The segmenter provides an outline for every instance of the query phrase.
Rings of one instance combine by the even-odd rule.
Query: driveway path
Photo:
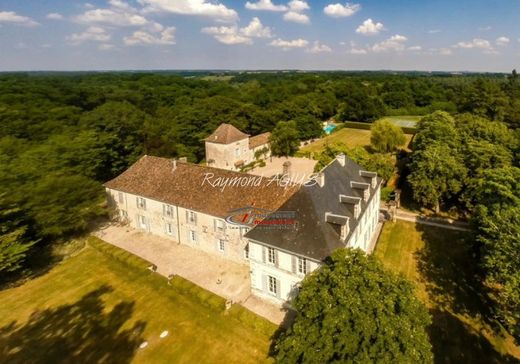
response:
[[[417,223],[444,228],[452,230],[463,231],[471,231],[469,223],[464,222],[446,218],[433,217],[429,217],[414,213],[401,210],[396,210],[396,219]],[[388,208],[380,208],[381,212],[388,213]]]

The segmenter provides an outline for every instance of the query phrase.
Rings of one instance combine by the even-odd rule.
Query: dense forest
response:
[[[0,271],[13,273],[23,267],[24,258],[37,248],[53,241],[64,240],[87,229],[92,221],[105,214],[102,183],[121,172],[143,154],[172,157],[184,156],[194,163],[204,159],[203,141],[221,122],[227,122],[252,135],[273,130],[281,122],[288,122],[302,140],[320,136],[322,120],[371,122],[385,115],[428,115],[419,124],[408,166],[409,180],[416,202],[434,209],[454,206],[468,214],[474,221],[477,233],[476,244],[491,294],[497,304],[496,314],[510,331],[518,336],[520,291],[519,231],[520,177],[519,169],[520,103],[520,79],[515,71],[509,75],[499,74],[477,75],[470,74],[358,73],[325,72],[321,73],[224,73],[190,74],[156,73],[0,74]],[[385,165],[384,160],[371,163]]]

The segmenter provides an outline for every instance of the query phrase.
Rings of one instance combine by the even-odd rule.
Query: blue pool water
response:
[[[336,125],[332,124],[330,124],[328,125],[323,128],[326,134],[329,135],[336,127]]]

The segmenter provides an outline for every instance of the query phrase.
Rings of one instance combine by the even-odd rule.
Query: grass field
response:
[[[388,116],[381,118],[387,120],[388,120],[396,125],[400,126],[401,127],[407,127],[411,128],[415,127],[417,122],[422,118],[422,116],[408,115],[404,115],[402,116]]]
[[[359,146],[364,147],[370,147],[370,130],[366,130],[350,128],[343,128],[310,144],[300,149],[301,151],[306,152],[320,153],[326,144],[332,145],[343,144],[350,148]],[[407,146],[413,137],[409,134],[405,134],[406,140],[406,144]]]
[[[484,319],[486,311],[478,292],[478,284],[475,278],[476,268],[471,263],[473,259],[466,233],[400,221],[395,223],[387,222],[384,227],[375,254],[388,268],[403,273],[407,278],[415,283],[417,295],[429,308],[433,321],[430,332],[436,363],[493,363],[516,362],[520,359],[520,347],[514,345],[513,339],[502,331],[495,322],[489,322]]]
[[[123,251],[98,241],[93,241],[76,255],[64,261],[45,274],[18,287],[0,291],[0,363],[129,363],[252,363],[269,361],[267,355],[271,336],[276,329],[274,325],[237,305],[226,313],[222,299],[180,278],[175,278],[170,286],[164,278],[146,269],[147,263]],[[137,347],[144,341],[148,341],[148,346],[142,350]],[[168,329],[169,335],[162,339],[158,335]]]

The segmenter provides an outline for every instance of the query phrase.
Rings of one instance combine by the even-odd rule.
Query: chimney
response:
[[[176,170],[177,166],[177,159],[173,158],[175,159],[172,159],[172,172],[174,172]]]
[[[287,161],[283,163],[283,169],[282,173],[284,176],[288,176],[290,173],[291,162],[289,161]]]
[[[336,156],[338,157],[336,157],[341,166],[344,167],[346,162],[346,157],[344,153],[341,153]]]

